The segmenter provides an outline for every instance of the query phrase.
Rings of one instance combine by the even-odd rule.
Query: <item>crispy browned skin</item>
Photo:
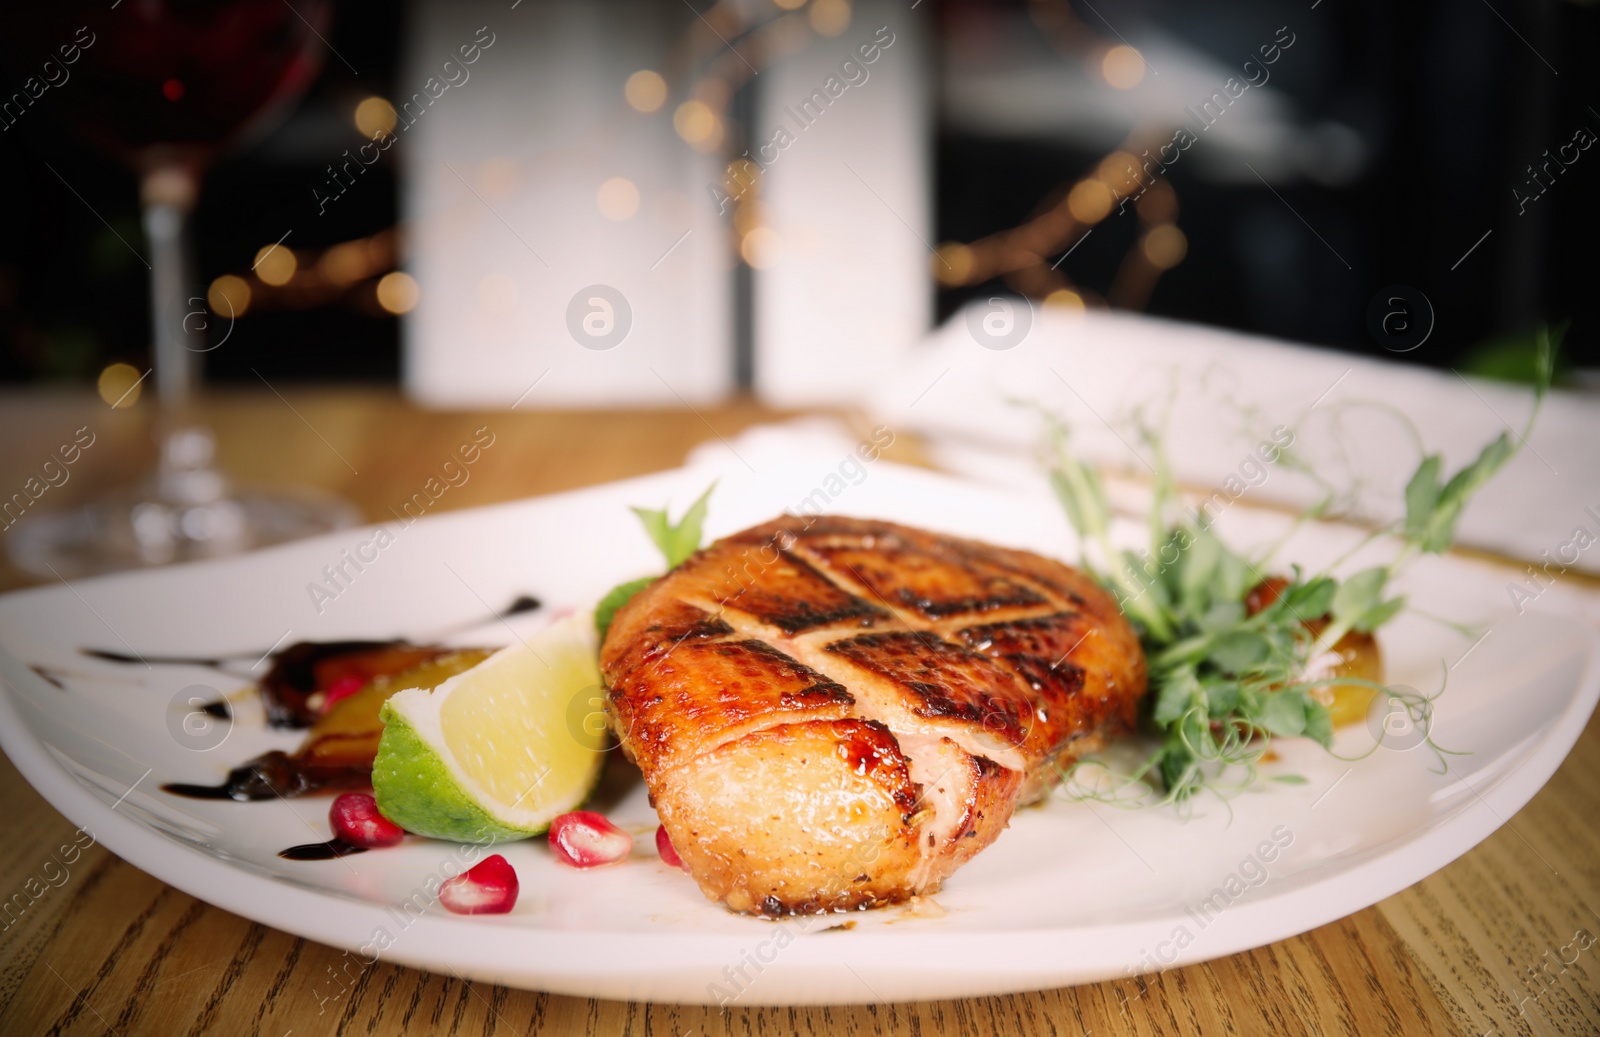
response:
[[[617,614],[601,651],[613,722],[625,750],[641,767],[654,804],[679,854],[706,895],[738,911],[769,915],[869,907],[936,891],[944,878],[999,836],[1016,806],[1048,792],[1062,764],[1131,728],[1147,681],[1137,638],[1108,594],[1080,572],[1039,556],[871,520],[784,517],[716,542],[640,593]]]

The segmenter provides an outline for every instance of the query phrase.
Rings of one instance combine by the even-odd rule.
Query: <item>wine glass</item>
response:
[[[11,4],[5,16],[11,51],[26,68],[51,60],[70,76],[40,104],[94,144],[114,155],[137,175],[151,271],[152,363],[160,410],[156,425],[159,453],[158,469],[135,489],[103,496],[78,509],[30,516],[6,537],[15,565],[37,575],[66,577],[228,554],[355,524],[361,518],[353,505],[308,487],[270,491],[237,487],[216,465],[213,433],[196,418],[194,400],[201,354],[208,349],[193,303],[205,298],[192,282],[188,229],[204,174],[218,154],[266,131],[308,87],[320,69],[332,0],[98,0],[30,0]]]

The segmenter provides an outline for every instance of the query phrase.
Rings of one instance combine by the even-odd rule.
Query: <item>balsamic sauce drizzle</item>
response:
[[[205,785],[185,783],[165,783],[160,786],[161,790],[170,794],[195,799],[232,799],[236,798],[231,794],[229,783],[225,782],[218,785]]]
[[[358,846],[335,838],[322,843],[312,843],[293,846],[279,852],[277,856],[283,859],[297,861],[323,861],[366,852],[367,847]]]
[[[297,794],[309,778],[288,753],[270,752],[231,770],[226,780],[216,785],[185,783],[165,783],[160,788],[169,794],[196,799],[246,801],[270,799]],[[253,652],[211,657],[155,656],[85,647],[79,653],[93,659],[120,664],[190,665],[228,672],[229,663],[263,662],[263,653]],[[276,661],[297,649],[302,658],[297,660],[308,672],[312,663],[329,654],[355,649],[405,644],[399,639],[390,641],[303,643],[269,653]],[[366,852],[366,848],[335,838],[326,842],[295,845],[277,853],[281,859],[297,861],[323,861]],[[504,610],[487,620],[476,620],[439,631],[436,638],[539,609],[543,602],[529,594],[518,595]],[[232,708],[224,698],[202,706],[206,714],[221,719],[232,719]],[[52,685],[65,689],[52,672],[36,665],[32,669]],[[337,781],[317,785],[337,789],[341,783]]]
[[[94,659],[121,664],[138,664],[189,665],[220,670],[225,670],[228,663],[247,662],[258,663],[266,652],[244,652],[215,657],[197,657],[140,655],[103,649],[84,647],[79,649],[81,654]],[[485,619],[477,619],[445,629],[424,640],[431,640],[539,609],[543,603],[537,598],[526,594],[519,595],[500,612]],[[374,645],[401,643],[403,639],[392,639],[388,641],[359,642]]]

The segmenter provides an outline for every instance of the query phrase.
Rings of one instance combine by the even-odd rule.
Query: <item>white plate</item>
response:
[[[173,704],[186,686],[201,684],[236,694],[249,685],[200,666],[120,665],[84,657],[82,647],[180,657],[260,652],[296,640],[425,636],[491,613],[521,593],[538,595],[545,609],[511,621],[531,630],[563,607],[588,602],[622,579],[654,568],[654,554],[626,506],[687,502],[718,473],[709,533],[724,534],[797,506],[820,486],[833,511],[904,521],[1071,558],[1076,554],[1058,510],[1044,497],[1011,496],[885,462],[840,470],[841,458],[796,455],[758,475],[737,463],[720,474],[707,465],[573,493],[428,518],[402,530],[336,597],[315,608],[309,587],[369,534],[348,532],[220,562],[30,590],[0,598],[0,744],[26,776],[62,812],[135,866],[223,909],[372,958],[521,987],[617,999],[741,1004],[859,1002],[999,994],[1131,975],[1204,960],[1291,936],[1358,910],[1417,882],[1483,840],[1535,794],[1569,751],[1600,694],[1600,652],[1594,623],[1545,595],[1522,616],[1509,609],[1505,573],[1458,559],[1425,559],[1406,579],[1415,605],[1442,616],[1482,624],[1491,634],[1477,643],[1433,622],[1407,616],[1383,633],[1390,680],[1431,692],[1449,678],[1437,715],[1435,739],[1460,755],[1443,774],[1428,749],[1381,749],[1359,762],[1344,762],[1307,743],[1281,742],[1274,773],[1304,775],[1303,786],[1268,783],[1228,807],[1209,800],[1187,814],[1172,809],[1123,810],[1064,801],[1021,812],[996,844],[949,880],[935,900],[942,913],[904,909],[770,923],[731,915],[703,899],[688,878],[657,861],[647,834],[624,865],[580,873],[555,865],[540,841],[500,846],[521,875],[522,898],[510,916],[459,918],[433,905],[420,918],[395,908],[433,875],[454,873],[465,852],[460,846],[412,838],[397,848],[332,861],[289,863],[275,855],[286,846],[326,838],[325,798],[247,804],[180,799],[161,792],[163,781],[217,782],[228,767],[270,747],[292,748],[294,733],[266,730],[255,700],[245,693],[227,741],[200,752],[168,729],[184,711]],[[654,820],[635,772],[617,760],[616,819],[648,834]],[[1303,531],[1287,556],[1308,564],[1333,558],[1352,542],[1350,531],[1325,527]],[[1244,544],[1274,533],[1274,520],[1233,509],[1224,515],[1224,535]],[[455,640],[502,644],[513,636],[505,624],[491,623]],[[1341,731],[1337,748],[1353,756],[1373,744],[1364,728]]]

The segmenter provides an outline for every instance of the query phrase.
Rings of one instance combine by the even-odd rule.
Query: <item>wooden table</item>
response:
[[[734,1035],[907,1033],[921,1035],[1298,1034],[1499,1034],[1600,1033],[1600,946],[1540,982],[1530,973],[1582,930],[1600,933],[1600,724],[1592,720],[1571,756],[1534,800],[1486,842],[1419,885],[1338,922],[1265,948],[1149,978],[1147,989],[1132,981],[983,999],[841,1008],[703,1008],[593,1001],[486,986],[386,964],[368,970],[338,999],[318,1004],[340,952],[207,906],[93,846],[71,868],[71,879],[39,900],[0,936],[0,1034],[308,1035],[354,1033]],[[493,457],[440,506],[465,507],[586,485],[670,467],[694,444],[780,416],[746,403],[690,411],[421,413],[378,391],[308,391],[279,386],[288,402],[265,392],[209,401],[224,464],[246,481],[320,484],[358,503],[372,521],[425,477],[439,446],[486,422],[498,435]],[[98,487],[132,477],[149,458],[145,406],[113,414],[93,396],[0,396],[0,488],[15,489],[74,428],[92,421],[100,437],[50,503],[68,504]],[[74,829],[0,759],[7,837],[0,841],[0,896],[18,891]],[[0,573],[3,588],[28,582],[9,568]],[[897,456],[915,458],[902,440]]]

